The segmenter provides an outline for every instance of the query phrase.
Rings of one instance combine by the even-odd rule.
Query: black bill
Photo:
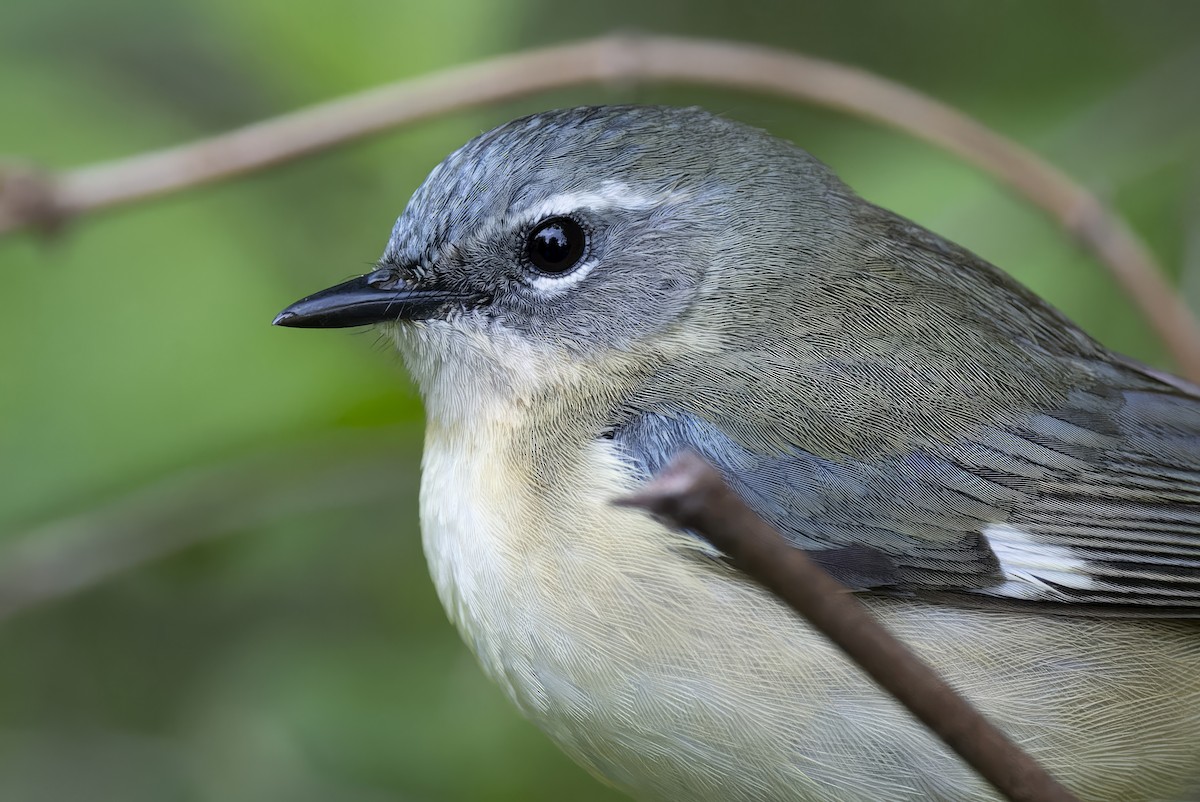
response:
[[[393,268],[383,268],[313,294],[288,306],[273,321],[274,325],[305,328],[327,328],[359,326],[399,320],[417,320],[429,318],[447,303],[457,299],[456,294],[440,289],[429,289],[413,287],[405,282]]]

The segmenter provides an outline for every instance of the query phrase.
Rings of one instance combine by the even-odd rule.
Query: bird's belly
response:
[[[425,548],[442,602],[483,665],[523,712],[583,766],[641,799],[669,801],[860,800],[994,800],[989,789],[816,633],[761,588],[697,552],[687,537],[671,532],[644,515],[606,503],[628,487],[617,458],[600,444],[589,445],[571,469],[540,489],[518,470],[503,470],[502,453],[482,455],[487,440],[427,442],[421,505]],[[941,604],[868,598],[875,613],[1086,800],[1177,800],[1200,772],[1200,630],[1189,624],[1082,619],[956,608]]]

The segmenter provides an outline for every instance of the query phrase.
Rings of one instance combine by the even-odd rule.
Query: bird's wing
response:
[[[756,453],[711,423],[684,411],[662,408],[633,415],[612,434],[624,457],[643,475],[655,474],[682,448],[694,448],[718,468],[756,512],[780,529],[796,546],[823,558],[834,574],[854,588],[918,594],[951,594],[983,601],[989,598],[1060,605],[1063,612],[1090,611],[1159,616],[1200,616],[1200,401],[1189,384],[1164,380],[1129,363],[1130,387],[1074,391],[1062,408],[1040,411],[1003,426],[983,426],[962,442],[933,444],[869,461],[840,461],[813,455],[798,445],[777,454]]]
[[[929,582],[932,586],[976,587],[999,579],[999,564],[980,531],[979,522],[993,514],[994,505],[979,501],[967,487],[975,481],[969,473],[960,469],[942,470],[940,483],[932,473],[916,487],[901,487],[923,474],[915,459],[906,471],[893,464],[840,463],[815,456],[797,447],[783,454],[766,455],[747,449],[716,426],[689,413],[664,410],[637,415],[615,430],[612,436],[621,452],[641,475],[648,477],[663,469],[675,454],[688,447],[698,452],[722,473],[731,486],[759,515],[782,531],[796,546],[814,554],[866,546],[860,554],[882,555],[872,567],[843,572],[838,578],[845,580],[848,572],[858,574],[850,584],[857,589],[897,588]]]

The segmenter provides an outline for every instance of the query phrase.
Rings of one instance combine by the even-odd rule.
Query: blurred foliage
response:
[[[620,101],[697,103],[788,137],[828,161],[868,198],[916,218],[1009,269],[1111,345],[1161,365],[1163,354],[1111,280],[1040,216],[942,153],[832,113],[747,96],[676,87],[629,90],[583,88],[464,113],[238,181],[79,221],[50,243],[23,234],[0,241],[0,578],[0,700],[0,800],[81,800],[601,800],[615,796],[559,756],[485,681],[443,617],[424,570],[415,511],[421,423],[420,403],[394,355],[370,333],[284,331],[268,326],[274,312],[299,296],[361,271],[377,254],[396,215],[429,168],[470,136],[519,114],[555,105]],[[0,7],[0,151],[51,167],[66,167],[175,143],[360,88],[511,50],[621,28],[752,39],[858,64],[947,100],[1044,153],[1117,204],[1190,290],[1199,289],[1200,6],[1186,2],[844,2],[830,3],[615,2],[568,5],[541,0],[410,3],[219,0],[6,0]]]

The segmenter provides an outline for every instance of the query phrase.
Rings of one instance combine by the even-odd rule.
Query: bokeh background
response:
[[[305,294],[368,268],[411,192],[439,159],[471,136],[517,115],[553,106],[622,101],[700,104],[790,138],[831,164],[859,191],[965,244],[1014,273],[1111,345],[1161,366],[1164,354],[1109,278],[1050,224],[979,175],[925,145],[825,111],[727,92],[677,88],[580,88],[454,115],[233,182],[78,221],[50,242],[24,233],[0,239],[0,801],[177,801],[600,800],[616,797],[566,761],[500,698],[442,617],[421,557],[415,505],[422,429],[421,405],[396,356],[373,333],[280,330],[268,325],[279,308]],[[59,169],[176,143],[380,83],[488,56],[619,29],[725,36],[774,44],[860,65],[949,101],[1042,153],[1113,202],[1148,240],[1194,302],[1200,295],[1200,7],[1191,2],[794,2],[764,3],[507,0],[429,2],[197,0],[3,0],[0,4],[0,152]]]

